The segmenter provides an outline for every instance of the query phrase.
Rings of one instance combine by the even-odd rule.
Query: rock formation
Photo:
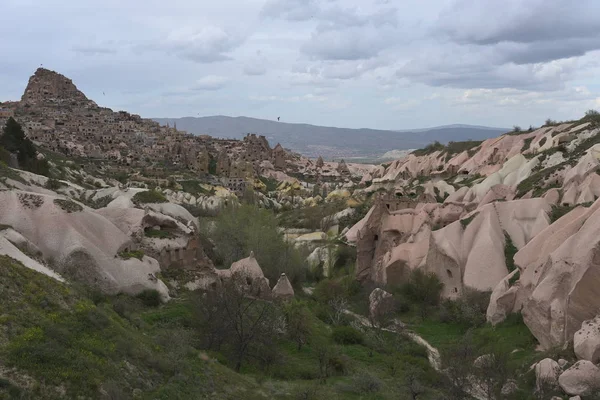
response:
[[[594,319],[585,321],[581,324],[581,329],[575,333],[573,341],[575,353],[579,359],[590,361],[596,364],[600,363],[600,316],[596,316]]]
[[[36,194],[19,191],[0,191],[0,224],[11,226],[16,231],[39,249],[43,258],[54,270],[64,277],[95,286],[108,293],[128,292],[134,294],[146,289],[157,289],[166,300],[169,293],[164,283],[154,277],[160,270],[159,262],[154,259],[146,256],[137,257],[126,255],[136,249],[132,239],[105,217],[82,205],[56,196]]]
[[[273,287],[272,292],[273,297],[286,300],[294,297],[294,291],[292,286],[290,282],[285,273],[282,273],[275,286]]]
[[[269,280],[264,276],[263,272],[254,256],[252,251],[249,257],[233,263],[229,269],[223,270],[217,270],[218,276],[222,279],[230,279],[242,290],[249,296],[269,298],[271,295],[271,290],[269,284]]]
[[[570,395],[588,396],[600,389],[600,369],[590,361],[584,360],[576,363],[560,375],[558,382],[564,392]]]

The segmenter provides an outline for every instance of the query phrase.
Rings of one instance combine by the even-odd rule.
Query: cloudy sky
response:
[[[0,30],[0,101],[19,99],[29,77],[40,64],[72,78],[78,87],[101,105],[154,117],[237,115],[334,126],[397,129],[464,123],[503,127],[539,125],[548,117],[555,119],[579,118],[589,108],[600,108],[600,1],[590,0],[328,0],[1,0]]]

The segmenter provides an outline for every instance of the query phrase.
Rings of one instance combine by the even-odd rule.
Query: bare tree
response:
[[[329,315],[332,325],[340,325],[343,320],[345,313],[345,311],[348,307],[348,300],[344,298],[340,296],[334,298],[327,303],[330,307]]]
[[[267,364],[273,361],[275,357],[271,352],[275,349],[274,340],[278,333],[278,325],[277,310],[275,305],[269,302],[250,297],[232,281],[228,281],[214,291],[207,292],[199,305],[198,313],[205,343],[208,348],[220,348],[225,347],[235,370],[239,372],[243,363],[250,357],[254,357]]]
[[[475,348],[473,344],[472,336],[468,333],[459,343],[444,354],[444,359],[451,360],[445,369],[445,374],[448,380],[449,388],[453,398],[458,400],[462,399],[471,398],[468,394],[471,387],[472,376],[473,372],[473,363],[475,359]]]
[[[404,382],[404,386],[410,394],[412,400],[418,400],[420,395],[424,393],[425,389],[419,380],[416,371],[413,369],[409,369],[405,374]]]
[[[502,388],[508,379],[508,352],[495,349],[493,351],[478,358],[476,364],[473,369],[474,374],[473,378],[473,382],[486,399],[493,400],[502,397]]]

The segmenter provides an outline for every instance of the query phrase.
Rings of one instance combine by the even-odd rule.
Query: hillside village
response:
[[[138,172],[143,169],[145,177],[159,180],[164,183],[167,177],[182,171],[188,171],[210,183],[218,183],[238,193],[243,192],[247,180],[260,176],[292,179],[284,173],[305,177],[316,183],[338,180],[342,182],[351,178],[352,174],[345,163],[324,163],[322,159],[315,161],[287,152],[279,143],[272,149],[264,136],[250,133],[242,141],[216,138],[205,135],[195,136],[179,130],[174,126],[161,126],[156,122],[122,111],[118,112],[99,106],[78,90],[71,80],[53,71],[39,68],[30,79],[20,101],[3,103],[0,113],[0,123],[5,123],[7,118],[12,116],[18,120],[31,140],[49,150],[72,157],[106,162],[109,166],[107,172],[113,174]],[[208,179],[210,175],[220,178],[216,181]]]
[[[30,80],[20,101],[1,104],[0,124],[21,129],[49,166],[46,176],[24,170],[15,153],[5,151],[0,170],[0,259],[3,285],[0,300],[12,305],[0,313],[0,393],[23,393],[31,398],[318,398],[507,399],[597,399],[600,394],[600,265],[598,261],[600,214],[600,115],[591,109],[578,121],[548,122],[542,127],[510,132],[493,139],[432,145],[383,166],[315,161],[270,144],[257,132],[241,141],[191,135],[127,113],[98,107],[61,74],[39,68]],[[255,310],[238,318],[258,330],[235,341],[239,326],[226,319],[220,307]],[[55,351],[61,348],[95,374],[91,380]],[[108,350],[136,342],[126,357]],[[181,338],[173,344],[164,337]]]

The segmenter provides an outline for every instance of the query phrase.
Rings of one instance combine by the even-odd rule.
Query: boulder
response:
[[[306,234],[300,236],[295,239],[295,242],[299,243],[306,242],[313,242],[326,241],[327,237],[326,233],[322,232],[315,232]]]
[[[370,316],[373,321],[377,321],[386,315],[393,311],[394,305],[394,300],[393,295],[380,288],[375,288],[369,296],[369,306]]]
[[[591,394],[600,389],[600,369],[591,362],[586,360],[580,360],[571,367],[561,374],[558,380],[560,386],[565,393],[572,395],[586,396]]]
[[[294,290],[290,282],[285,273],[282,273],[276,284],[272,290],[272,295],[276,298],[285,299],[289,299],[294,297]]]
[[[318,247],[313,250],[306,260],[312,272],[317,272],[317,269],[321,268],[324,277],[328,277],[335,261],[335,257],[337,250],[337,246],[321,246],[323,247]]]
[[[580,396],[572,396],[574,397],[570,397],[569,400],[582,400]]]
[[[561,368],[557,362],[549,358],[547,358],[542,360],[535,365],[536,382],[536,386],[537,390],[541,389],[548,386],[554,387],[557,385],[559,376],[561,372]]]
[[[501,394],[505,396],[509,396],[517,392],[519,388],[518,387],[517,382],[514,380],[510,379],[502,386],[501,390]]]
[[[575,353],[579,359],[591,361],[593,363],[600,363],[600,315],[593,319],[584,321],[581,326],[581,329],[576,332],[573,340]]]

